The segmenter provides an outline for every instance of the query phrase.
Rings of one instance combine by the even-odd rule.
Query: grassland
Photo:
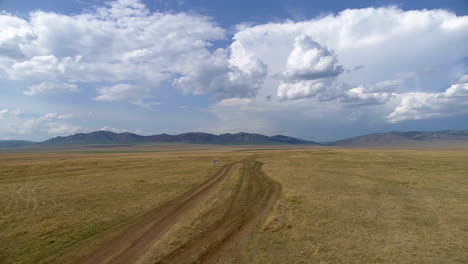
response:
[[[215,170],[212,164],[214,158],[220,159],[224,162],[234,161],[238,155],[232,153],[207,151],[203,152],[188,152],[179,151],[155,153],[102,153],[96,152],[87,154],[59,153],[38,153],[0,154],[0,263],[38,263],[46,261],[59,262],[77,258],[94,246],[100,241],[136,219],[152,208],[156,207],[209,177]]]
[[[281,196],[272,210],[254,230],[244,248],[242,263],[466,263],[468,253],[468,150],[414,150],[264,149],[214,148],[205,147],[185,152],[183,147],[175,151],[153,152],[149,149],[117,149],[110,152],[95,150],[83,152],[11,153],[0,154],[0,263],[68,263],[86,254],[100,243],[160,205],[211,176],[215,172],[211,160],[220,159],[224,164],[247,158],[263,162],[263,172],[281,185]],[[154,263],[213,225],[226,211],[225,205],[235,194],[234,189],[240,184],[242,171],[239,167],[236,173],[229,177],[198,206],[193,209],[152,247],[143,259],[145,263]]]
[[[272,155],[265,155],[260,158],[265,164],[264,170],[268,175],[282,184],[283,195],[276,207],[265,223],[250,240],[247,263],[468,263],[468,151],[458,150],[313,150],[311,151],[293,151]]]

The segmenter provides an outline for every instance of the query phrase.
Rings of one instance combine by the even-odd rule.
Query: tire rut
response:
[[[155,241],[164,235],[172,225],[174,225],[181,216],[205,197],[225,178],[230,174],[234,163],[220,168],[214,175],[204,182],[158,208],[151,211],[140,220],[130,225],[116,236],[102,244],[88,256],[77,262],[84,264],[107,263],[117,264],[118,263],[134,263],[151,245]]]
[[[226,211],[215,223],[205,230],[192,238],[178,249],[161,259],[160,263],[183,263],[189,261],[197,263],[239,263],[245,245],[250,234],[258,223],[263,219],[279,197],[280,191],[280,185],[268,177],[261,171],[262,163],[254,160],[244,160],[242,164],[242,174],[233,196],[228,202]],[[187,212],[205,197],[223,180],[231,173],[236,162],[223,167],[209,179],[201,184],[162,206],[154,210],[137,222],[131,225],[112,239],[104,243],[80,263],[135,263],[155,241],[159,239]]]
[[[196,255],[195,263],[239,263],[242,256],[242,252],[249,236],[259,222],[273,206],[280,194],[280,185],[261,172],[262,163],[255,161],[244,161],[243,174],[239,185],[226,213],[218,222],[202,233],[198,236],[193,238],[183,247],[164,258],[160,263],[182,263]]]

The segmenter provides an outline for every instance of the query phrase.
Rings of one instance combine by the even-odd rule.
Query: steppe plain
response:
[[[229,263],[466,263],[468,256],[468,149],[343,149],[328,147],[248,147],[197,145],[168,145],[103,148],[56,149],[0,153],[0,263],[7,263]],[[220,160],[220,167],[214,167],[212,160]]]

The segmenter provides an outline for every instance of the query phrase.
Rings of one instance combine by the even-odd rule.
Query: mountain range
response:
[[[347,147],[377,147],[381,146],[384,147],[393,146],[397,147],[402,146],[412,146],[437,145],[439,146],[448,145],[452,146],[458,144],[468,146],[468,131],[456,130],[444,130],[446,131],[426,132],[416,131],[402,132],[392,131],[394,132],[381,133],[377,133],[365,135],[347,139],[339,140],[331,143],[331,145]]]
[[[302,145],[320,145],[319,143],[282,135],[270,136],[272,137],[259,134],[249,133],[240,133],[232,134],[228,133],[219,135],[207,134],[209,133],[195,132],[185,133],[177,135],[161,134],[148,136],[144,136],[126,132],[124,133],[117,133],[106,131],[96,131],[89,133],[79,133],[68,136],[61,136],[49,139],[43,142],[31,143],[32,144],[44,146],[57,145],[79,145],[102,144],[131,144],[154,143],[180,143],[203,144],[232,145],[274,145],[279,144]]]
[[[447,144],[451,145],[455,144],[468,145],[468,131],[452,130],[429,132],[412,131],[408,132],[398,132],[376,133],[325,143],[320,143],[282,135],[269,136],[251,133],[239,133],[233,134],[229,133],[217,135],[199,132],[193,132],[176,135],[162,134],[148,136],[144,136],[126,132],[124,133],[117,133],[106,131],[97,131],[89,133],[79,133],[72,135],[55,137],[42,142],[36,142],[17,140],[0,140],[0,148],[18,148],[18,147],[70,145],[114,145],[156,143],[179,143],[202,144],[231,145],[318,145],[349,147],[365,147],[412,146],[437,144],[442,145]]]

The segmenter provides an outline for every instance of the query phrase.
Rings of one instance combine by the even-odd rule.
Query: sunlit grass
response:
[[[69,263],[90,251],[98,243],[161,204],[214,174],[213,159],[220,159],[223,164],[249,157],[264,162],[263,171],[282,185],[281,197],[273,210],[250,238],[243,263],[464,263],[468,257],[468,209],[468,150],[347,150],[333,149],[263,150],[231,148],[223,148],[140,153],[127,150],[123,153],[63,153],[59,152],[0,154],[0,263],[29,263],[54,262]],[[221,185],[158,242],[145,259],[149,262],[159,260],[162,254],[180,246],[186,240],[217,219],[223,211],[223,206],[238,178],[234,175]]]
[[[260,158],[265,162],[264,171],[283,185],[283,195],[274,211],[254,236],[249,246],[247,263],[464,263],[468,258],[468,209],[468,151],[420,150],[317,150],[313,151],[296,151]]]

